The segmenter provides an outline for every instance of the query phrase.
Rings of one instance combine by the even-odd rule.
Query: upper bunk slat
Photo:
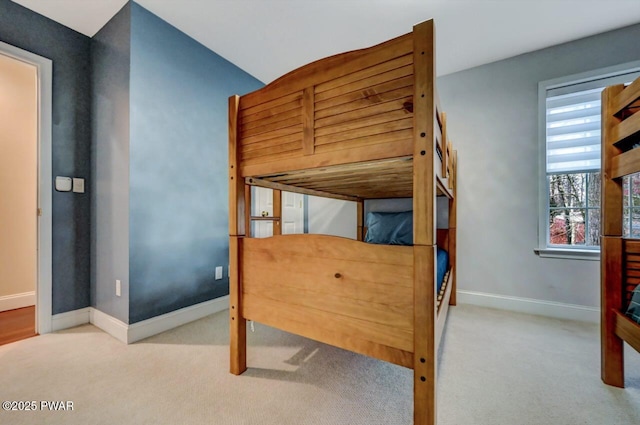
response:
[[[399,79],[413,75],[413,65],[408,65],[401,68],[396,69],[360,80],[325,91],[321,92],[316,88],[316,97],[317,101],[324,101],[339,96],[359,90],[366,89],[372,86]]]
[[[605,125],[603,129],[603,147],[604,157],[609,159],[611,168],[610,173],[611,178],[618,178],[635,173],[640,172],[640,150],[633,148],[640,140],[640,77],[628,86],[617,85],[606,88],[602,98],[608,103],[603,105],[603,118]]]
[[[349,141],[356,140],[360,138],[379,135],[406,129],[412,129],[413,120],[411,116],[406,117],[406,114],[398,113],[396,114],[384,114],[376,116],[376,118],[367,118],[363,120],[356,120],[341,126],[337,126],[337,129],[330,128],[317,130],[315,145],[321,145],[331,143],[343,142],[343,149],[347,149],[351,148]]]
[[[249,129],[263,126],[301,116],[300,104],[299,103],[294,105],[292,108],[278,113],[274,113],[270,110],[262,112],[264,115],[261,117],[257,117],[261,114],[250,115],[242,121],[242,129]],[[288,107],[291,104],[287,104],[282,106]],[[269,112],[269,115],[265,114],[264,113]]]
[[[612,158],[611,163],[611,174],[612,178],[618,178],[635,173],[640,172],[640,149],[634,149],[624,152]]]
[[[373,85],[365,90],[346,93],[323,101],[315,101],[316,118],[321,118],[371,105],[371,104],[393,100],[403,97],[412,97],[413,93],[413,76],[409,76],[379,84]]]
[[[250,176],[262,177],[274,172],[283,173],[296,170],[301,170],[332,165],[340,165],[361,162],[373,161],[393,157],[404,157],[412,155],[412,143],[401,142],[390,146],[385,143],[380,143],[373,145],[352,148],[342,150],[339,157],[333,152],[317,152],[313,155],[303,156],[297,153],[293,156],[289,157],[265,157],[265,162],[255,161],[245,161],[240,165],[240,170],[243,177]]]
[[[410,33],[370,48],[352,51],[316,61],[293,71],[283,76],[261,89],[243,96],[240,105],[241,109],[253,107],[306,88],[339,78],[351,73],[380,64],[411,53],[413,49],[413,43],[412,34]]]
[[[315,118],[315,128],[319,131],[315,132],[318,136],[322,132],[328,133],[340,131],[339,124],[345,125],[357,125],[357,122],[350,124],[351,121],[369,119],[368,123],[372,124],[404,118],[410,116],[411,112],[407,109],[412,98],[410,94],[395,99],[395,100],[378,103],[371,103],[364,107],[354,109],[340,108],[344,112],[321,117],[316,113]],[[385,118],[391,114],[392,118]],[[352,103],[347,105],[353,107]],[[326,109],[323,111],[331,111]]]
[[[617,144],[628,139],[633,138],[637,138],[640,132],[640,113],[635,113],[619,123],[614,127],[614,131],[615,137],[612,143]]]
[[[355,147],[359,147],[379,144],[400,143],[406,143],[412,140],[412,131],[410,127],[406,127],[406,120],[393,126],[404,126],[404,128],[400,127],[401,129],[379,134],[367,135],[365,134],[353,139],[349,140],[348,144],[342,143],[334,137],[325,137],[317,139],[315,152],[319,153],[336,151],[344,149],[351,149]]]
[[[403,56],[354,72],[348,74],[344,76],[319,84],[315,85],[315,92],[319,94],[324,93],[326,98],[335,97],[330,95],[331,90],[346,86],[352,86],[356,82],[389,73],[386,78],[382,78],[383,81],[391,80],[396,78],[389,78],[389,76],[397,75],[402,76],[411,75],[411,71],[407,72],[406,68],[412,66],[412,55],[408,54]]]
[[[640,79],[636,79],[620,93],[613,99],[613,115],[617,116],[624,110],[630,107],[635,106],[640,106],[636,104],[640,98]]]
[[[239,110],[240,117],[242,121],[250,121],[256,119],[261,119],[265,117],[270,116],[275,113],[279,113],[291,109],[300,107],[302,100],[302,90],[287,95],[279,97],[254,106],[246,106]]]

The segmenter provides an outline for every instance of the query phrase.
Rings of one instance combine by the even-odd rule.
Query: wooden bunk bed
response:
[[[230,245],[230,326],[231,374],[242,374],[246,369],[246,320],[252,320],[329,344],[414,369],[414,423],[435,425],[437,354],[449,304],[455,304],[456,224],[456,153],[447,137],[445,114],[441,112],[435,88],[435,45],[433,20],[416,25],[410,33],[375,46],[326,58],[296,69],[263,88],[241,97],[233,96],[229,99]],[[282,235],[278,226],[280,190],[352,201],[358,204],[358,240],[322,235]],[[413,197],[413,246],[376,245],[364,242],[364,201],[368,199]],[[251,185],[274,189],[274,217],[251,217]],[[436,293],[436,246],[448,250],[450,266],[442,294]],[[436,195],[449,198],[449,229],[436,229]],[[274,220],[274,237],[250,238],[251,220]]]
[[[624,341],[640,352],[640,325],[624,314],[630,302],[633,290],[640,282],[640,241],[623,237],[623,177],[632,174],[640,172],[640,149],[633,149],[640,141],[640,79],[636,79],[630,86],[618,85],[607,87],[602,94],[602,154],[601,265],[601,340],[602,380],[609,385],[624,387],[624,365],[623,346]]]

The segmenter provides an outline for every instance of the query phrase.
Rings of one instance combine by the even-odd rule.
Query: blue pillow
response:
[[[413,245],[413,211],[406,211],[404,212],[387,213],[381,212],[368,212],[366,219],[367,232],[365,238],[365,242],[377,244],[400,245]]]
[[[439,292],[442,286],[445,273],[448,271],[448,254],[445,250],[438,247],[437,250],[437,256],[436,260],[437,270],[437,278],[436,282],[437,286],[437,292]]]

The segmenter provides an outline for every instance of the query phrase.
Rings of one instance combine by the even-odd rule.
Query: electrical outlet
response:
[[[116,296],[120,297],[121,295],[121,282],[120,280],[116,280]]]
[[[223,267],[221,266],[217,266],[215,269],[215,280],[219,280],[222,279],[223,271]]]

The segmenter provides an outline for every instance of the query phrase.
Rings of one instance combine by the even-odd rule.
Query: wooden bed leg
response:
[[[601,241],[601,328],[601,361],[602,379],[606,384],[624,388],[624,341],[615,334],[615,311],[620,311],[622,304],[622,237],[616,237],[602,236]]]
[[[436,246],[414,246],[414,360],[414,425],[436,425],[436,419],[437,352],[435,330],[437,320],[435,302],[436,297],[434,283],[436,279],[435,270],[435,264]]]
[[[359,241],[363,241],[364,239],[364,201],[362,200],[357,202],[357,240]]]
[[[239,271],[239,266],[241,243],[242,239],[235,236],[230,238],[230,339],[230,373],[237,375],[242,373],[247,369],[246,362],[246,320],[242,317],[241,308],[241,289]]]

